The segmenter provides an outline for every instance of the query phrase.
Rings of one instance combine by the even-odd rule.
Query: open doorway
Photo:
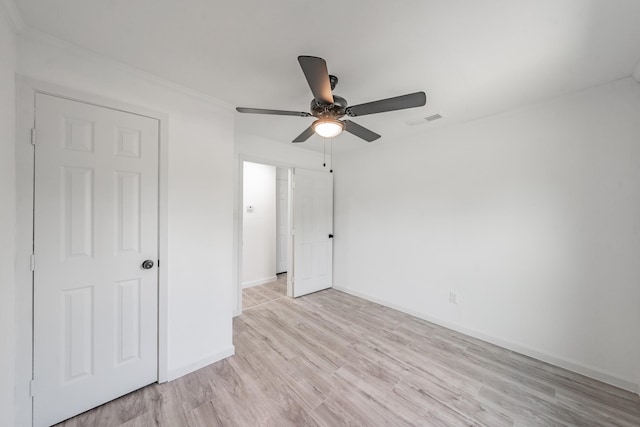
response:
[[[243,310],[287,296],[287,273],[289,265],[290,230],[290,173],[289,168],[244,161],[242,165],[243,180],[242,203],[242,272],[241,289]]]
[[[240,159],[239,165],[238,218],[238,259],[236,305],[236,315],[240,315],[245,308],[254,307],[286,296],[295,298],[332,287],[333,255],[333,175],[328,172],[285,166],[281,170],[275,165]],[[281,216],[276,212],[280,204]],[[284,192],[278,196],[278,187]]]

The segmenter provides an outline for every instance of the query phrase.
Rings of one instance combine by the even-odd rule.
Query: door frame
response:
[[[16,354],[15,372],[16,380],[16,425],[33,425],[33,405],[31,383],[33,376],[33,275],[30,266],[34,235],[34,152],[31,143],[31,134],[35,121],[35,94],[40,93],[156,119],[159,123],[159,155],[158,252],[160,262],[158,266],[158,383],[168,381],[168,243],[168,164],[169,118],[168,114],[129,104],[26,77],[18,74],[16,78],[17,87],[16,106],[16,218]]]
[[[277,167],[276,170],[276,275],[284,272],[288,274],[289,267],[288,263],[289,253],[285,254],[284,260],[279,256],[280,238],[279,227],[280,229],[280,220],[284,213],[279,208],[279,198],[280,194],[279,185],[279,181],[284,180],[278,176],[278,170],[286,171],[286,178],[287,204],[286,208],[287,220],[286,238],[287,244],[287,250],[289,246],[289,230],[291,227],[291,217],[290,219],[291,210],[289,204],[292,201],[290,197],[291,193],[290,190],[291,172],[291,168],[283,168]],[[278,273],[279,268],[279,264],[281,261],[286,263],[285,270]]]
[[[272,160],[244,154],[239,154],[236,166],[236,183],[237,187],[235,193],[237,196],[236,204],[237,208],[237,231],[235,240],[237,265],[236,272],[236,305],[234,309],[234,317],[238,316],[242,314],[242,300],[243,280],[242,276],[243,268],[243,233],[244,211],[243,197],[244,171],[243,166],[244,162],[249,162],[272,166],[279,168],[286,168],[288,171],[288,206],[289,216],[288,235],[287,262],[288,266],[287,270],[287,296],[292,298],[293,292],[293,252],[292,248],[293,242],[292,227],[293,193],[292,189],[293,175],[293,169],[297,168],[294,164],[280,163]]]

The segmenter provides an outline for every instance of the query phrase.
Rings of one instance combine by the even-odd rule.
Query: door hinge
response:
[[[36,130],[37,129],[33,128],[31,130],[31,145],[34,146],[36,145]]]
[[[31,397],[35,397],[36,381],[35,379],[32,379],[29,384],[30,394]]]
[[[30,257],[30,269],[31,271],[35,271],[35,254],[31,254]]]

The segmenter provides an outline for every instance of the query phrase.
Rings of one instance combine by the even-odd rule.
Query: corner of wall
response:
[[[16,5],[14,0],[0,0],[0,14],[4,15],[7,21],[10,25],[15,33],[19,32],[25,28],[25,25],[20,12]]]
[[[16,21],[19,16],[12,1],[0,0],[0,73],[0,134],[4,135],[0,142],[0,201],[0,233],[3,237],[0,243],[0,302],[0,363],[0,425],[15,425],[16,417],[16,377],[15,373],[16,359],[15,297],[16,243],[15,237],[16,217],[16,172],[15,167],[16,91],[16,43],[14,34],[17,30]]]
[[[207,356],[194,361],[185,365],[175,368],[169,370],[167,381],[172,381],[176,379],[212,364],[235,354],[235,347],[232,345],[224,348]]]

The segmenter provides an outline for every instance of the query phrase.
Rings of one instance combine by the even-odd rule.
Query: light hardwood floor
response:
[[[291,426],[403,426],[410,425],[433,426],[539,426],[581,426],[640,426],[640,398],[634,394],[480,341],[376,304],[333,290],[328,290],[294,300],[283,296],[254,304],[233,322],[236,355],[166,384],[149,386],[67,421],[63,426]]]
[[[286,296],[287,281],[287,277],[286,273],[277,274],[277,280],[263,285],[243,289],[242,296],[243,297],[242,302],[243,310],[261,304]]]

